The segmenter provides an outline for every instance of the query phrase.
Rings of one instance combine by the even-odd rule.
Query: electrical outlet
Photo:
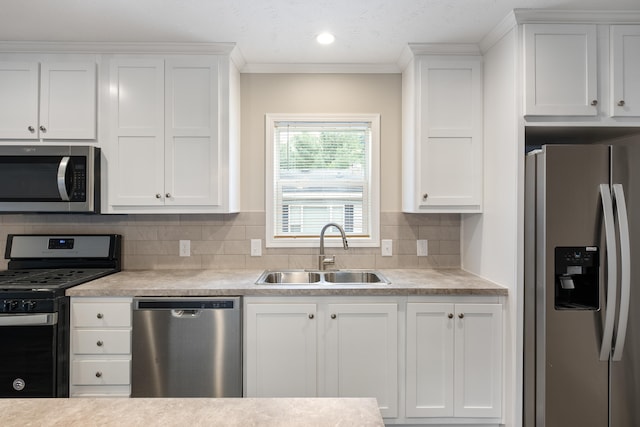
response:
[[[392,256],[392,240],[390,239],[383,239],[381,242],[381,256]]]
[[[262,243],[261,239],[251,239],[251,256],[254,257],[258,257],[262,255],[262,250],[261,252],[262,247]]]
[[[179,255],[182,257],[189,257],[190,255],[190,240],[180,240],[179,243]]]
[[[417,256],[421,257],[428,256],[428,240],[417,240]]]

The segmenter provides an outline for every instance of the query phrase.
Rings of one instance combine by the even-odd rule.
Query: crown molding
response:
[[[518,24],[531,23],[580,23],[603,24],[631,24],[640,22],[640,11],[636,10],[631,10],[627,11],[621,10],[612,11],[608,10],[565,10],[543,9],[515,9],[513,13]]]
[[[481,52],[479,46],[475,44],[438,43],[409,43],[403,50],[397,62],[399,69],[404,70],[409,64],[412,59],[417,55],[432,55],[447,56],[451,55],[460,56],[480,56]]]
[[[152,42],[60,42],[38,41],[0,41],[0,52],[7,53],[75,53],[98,54],[116,54],[121,53],[156,54],[231,54],[236,48],[236,43],[174,43]]]
[[[490,32],[485,35],[479,44],[481,52],[484,54],[514,28],[518,23],[516,19],[515,11],[512,11],[502,19],[496,26],[492,28]]]
[[[244,74],[256,73],[273,74],[302,74],[306,73],[323,74],[397,74],[401,73],[401,69],[395,64],[377,64],[359,63],[349,64],[325,63],[246,63],[239,71]]]

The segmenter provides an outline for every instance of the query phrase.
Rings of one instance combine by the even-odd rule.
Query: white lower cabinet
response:
[[[398,409],[398,299],[390,298],[361,299],[320,297],[312,298],[272,298],[246,297],[245,302],[245,397],[376,397],[383,417],[396,417]]]
[[[475,423],[490,422],[498,423],[502,415],[502,340],[503,332],[501,304],[408,302],[407,307],[406,417],[411,418],[463,418]]]
[[[130,395],[131,361],[131,298],[93,298],[73,297],[71,301],[71,324],[70,397],[89,396],[120,396],[125,397]]]

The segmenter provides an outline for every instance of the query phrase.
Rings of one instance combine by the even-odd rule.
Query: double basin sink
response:
[[[385,285],[390,284],[389,280],[380,273],[375,271],[363,270],[350,270],[322,271],[316,270],[312,271],[302,270],[266,270],[259,278],[256,282],[257,285],[272,285],[276,284],[289,285],[333,285],[356,284],[367,285],[376,284]]]

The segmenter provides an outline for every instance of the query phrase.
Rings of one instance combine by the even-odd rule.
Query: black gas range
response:
[[[5,258],[10,260],[6,271],[0,271],[0,358],[0,398],[11,397],[68,397],[69,384],[69,299],[65,295],[66,289],[121,270],[121,236],[116,234],[72,235],[57,235],[14,234],[7,237]]]

